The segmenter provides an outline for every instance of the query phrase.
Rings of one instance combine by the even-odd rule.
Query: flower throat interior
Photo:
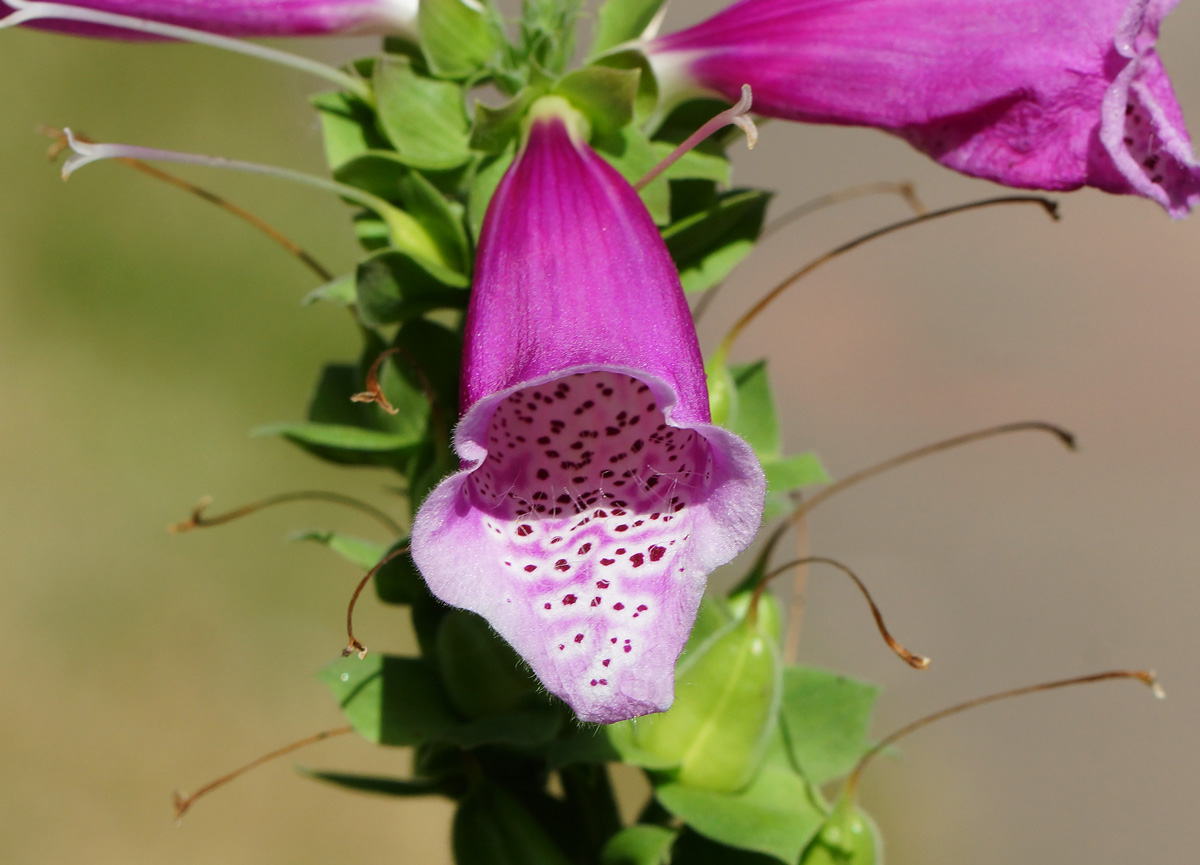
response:
[[[548,621],[559,657],[591,687],[619,686],[618,673],[628,662],[636,663],[640,633],[651,628],[668,583],[684,580],[690,564],[686,551],[690,506],[705,499],[713,474],[710,446],[697,432],[668,425],[649,386],[627,375],[605,372],[575,374],[514,393],[498,407],[489,425],[488,458],[470,477],[467,490],[495,542],[494,553],[528,591],[525,598],[507,601],[531,603]]]

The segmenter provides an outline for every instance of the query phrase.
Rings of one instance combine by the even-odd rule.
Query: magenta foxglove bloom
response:
[[[756,113],[807,122],[871,126],[893,132],[949,168],[1011,186],[1057,190],[1091,186],[1110,192],[1139,194],[1158,202],[1174,216],[1183,216],[1200,197],[1200,174],[1171,84],[1154,47],[1161,21],[1178,0],[742,0],[694,27],[648,41],[645,47],[667,93],[699,88],[735,100],[743,83],[752,85]]]
[[[736,436],[711,424],[701,353],[674,265],[651,219],[633,188],[573,131],[564,105],[535,112],[526,144],[495,193],[483,226],[465,332],[461,419],[454,440],[464,468],[438,485],[415,516],[411,554],[433,593],[448,604],[478,612],[521,654],[548,690],[565,700],[582,720],[607,723],[667,709],[673,700],[673,668],[693,623],[707,574],[748,546],[760,525],[766,481],[751,448]]]
[[[419,0],[64,0],[63,4],[235,37],[262,37],[384,33],[414,30]],[[79,35],[138,39],[146,36],[91,23],[40,19],[29,26]],[[11,7],[0,1],[0,17],[12,11]]]

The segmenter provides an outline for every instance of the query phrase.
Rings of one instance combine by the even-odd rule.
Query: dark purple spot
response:
[[[570,566],[565,559],[559,559],[554,566],[555,570],[565,572],[569,570]]]
[[[544,468],[542,468],[537,471],[537,477],[541,480],[545,480],[549,478],[550,474],[548,470]]]
[[[527,524],[523,524],[517,527],[516,534],[519,536],[524,537],[529,535],[533,533],[533,527]]]
[[[528,573],[533,573],[536,569],[536,565],[529,565],[525,566],[524,570]]]
[[[600,564],[604,566],[608,566],[615,563],[615,559],[605,558],[600,559]]]
[[[619,611],[624,609],[624,604],[620,602],[619,602],[615,604],[614,603],[613,609]]]
[[[603,666],[607,667],[611,664],[611,659],[605,659],[601,662]]]
[[[615,531],[619,532],[623,532],[628,530],[629,526],[626,524],[622,524],[615,527]]]
[[[544,609],[548,610],[552,608],[552,604],[548,602],[544,604]]]
[[[648,608],[645,604],[637,606],[637,611],[639,612],[644,612],[649,609]]]
[[[591,687],[592,686],[596,686],[598,684],[598,680],[594,679],[593,678],[590,682]]]
[[[575,643],[582,643],[584,636],[581,632],[575,635],[574,640]]]
[[[568,594],[562,598],[562,605],[572,605],[576,603],[577,597],[573,594]]]
[[[590,604],[591,607],[595,607],[599,606],[602,601],[602,597],[596,596],[598,597],[594,597]]]
[[[603,580],[603,579],[596,582],[596,587],[603,590],[609,588],[610,584],[608,580]]]
[[[651,562],[657,562],[666,554],[666,548],[658,545],[651,545],[648,550]]]
[[[644,553],[637,553],[629,557],[630,561],[634,568],[639,567],[644,563]]]

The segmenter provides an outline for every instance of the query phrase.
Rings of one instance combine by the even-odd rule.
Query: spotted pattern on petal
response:
[[[637,662],[639,646],[675,584],[692,578],[687,553],[690,505],[706,499],[714,464],[708,442],[694,431],[669,426],[649,387],[631,376],[607,372],[574,374],[511,394],[494,412],[488,435],[488,457],[469,477],[465,491],[494,544],[490,552],[513,584],[511,602],[528,604],[532,616],[539,617],[561,679],[582,679],[582,687],[619,690],[622,672]]]

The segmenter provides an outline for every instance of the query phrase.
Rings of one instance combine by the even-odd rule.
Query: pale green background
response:
[[[293,507],[207,533],[171,538],[162,530],[205,492],[227,507],[276,491],[321,486],[388,501],[385,475],[328,468],[275,441],[246,437],[254,425],[298,417],[320,364],[356,351],[356,334],[339,311],[297,303],[315,282],[305,270],[224,214],[114,164],[90,167],[64,186],[45,162],[36,123],[69,124],[93,136],[321,170],[319,130],[303,99],[321,84],[256,62],[186,46],[126,46],[3,31],[0,41],[0,643],[0,861],[15,863],[444,863],[450,807],[346,795],[294,776],[285,762],[259,771],[200,804],[179,829],[170,820],[170,796],[288,740],[340,723],[336,708],[311,674],[341,649],[344,604],[357,574],[321,550],[284,544],[289,530],[329,525],[374,534],[372,525],[326,507]],[[983,710],[912,738],[901,760],[877,763],[863,797],[883,828],[892,865],[1194,862],[1200,789],[1197,502],[1200,497],[1200,217],[1175,224],[1147,202],[1083,193],[1063,197],[1065,222],[1053,226],[1032,210],[983,212],[889,239],[838,263],[793,292],[742,338],[740,356],[770,355],[793,450],[817,449],[837,476],[909,447],[992,423],[1033,417],[1061,421],[1080,433],[1083,452],[1071,457],[1037,436],[985,444],[902,471],[832,503],[813,518],[814,551],[843,558],[869,580],[900,639],[936,660],[928,673],[909,672],[878,643],[859,597],[835,575],[813,573],[803,658],[885,683],[878,736],[924,712],[991,690],[1115,666],[1156,666],[1171,696],[1160,704],[1132,684],[1110,684]],[[993,194],[995,187],[949,175],[878,132],[765,125],[758,150],[736,156],[742,182],[782,185],[781,206],[863,180],[912,178],[933,206]],[[710,349],[726,319],[804,259],[903,212],[897,202],[873,200],[819,216],[775,238],[736,274],[701,329]],[[339,202],[261,179],[191,170],[185,173],[261,213],[341,271],[356,255]],[[1200,129],[1200,13],[1193,2],[1171,16],[1161,45],[1186,111]],[[317,746],[292,762],[403,772],[408,755],[346,739]],[[409,647],[404,615],[366,602],[360,630],[375,650]],[[369,46],[305,42],[291,47],[342,59]],[[683,23],[718,3],[679,4],[671,21]]]

